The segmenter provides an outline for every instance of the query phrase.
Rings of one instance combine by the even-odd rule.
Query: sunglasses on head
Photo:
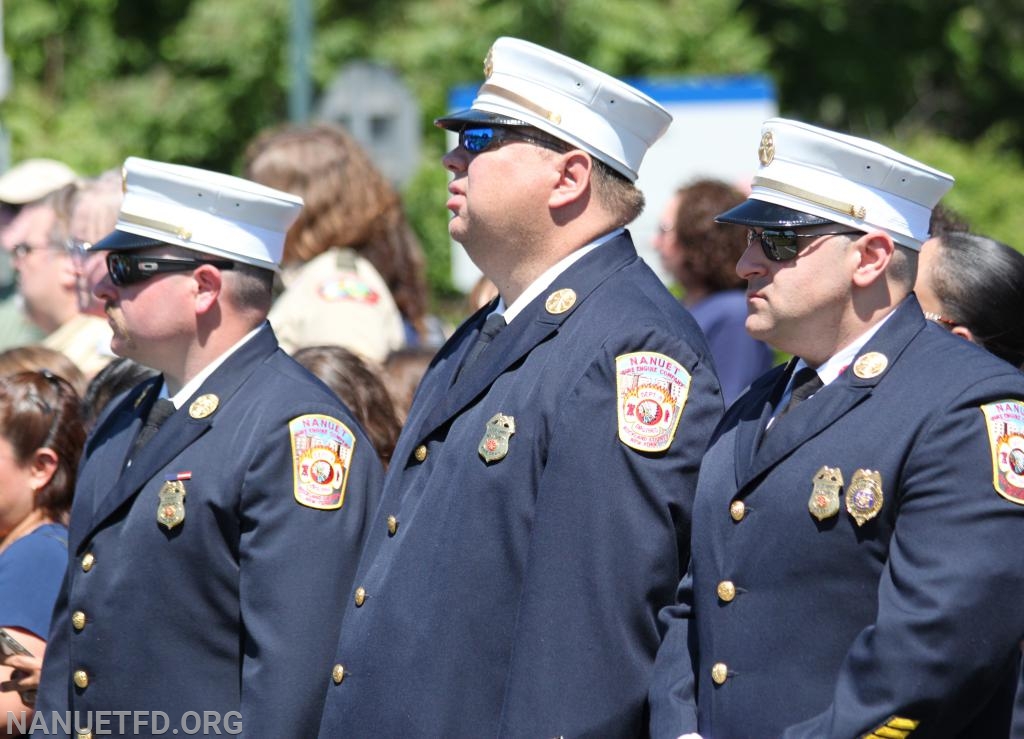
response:
[[[211,265],[221,269],[233,269],[234,263],[228,260],[206,259],[183,259],[159,258],[120,252],[110,252],[105,256],[109,276],[114,285],[121,286],[142,282],[163,273],[191,271],[202,265]]]
[[[459,145],[471,154],[477,154],[497,148],[512,142],[525,142],[530,143],[559,152],[568,151],[568,144],[546,137],[531,129],[524,129],[512,127],[472,127],[462,129],[459,133]]]
[[[862,232],[849,230],[845,231],[805,234],[797,233],[791,230],[779,230],[765,229],[760,232],[748,228],[747,233],[747,242],[748,248],[757,238],[765,255],[769,260],[777,262],[789,261],[796,258],[801,250],[797,239],[816,239],[829,236],[860,234]]]

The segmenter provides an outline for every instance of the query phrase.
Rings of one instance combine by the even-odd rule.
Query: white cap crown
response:
[[[872,141],[781,118],[774,118],[764,122],[758,152],[760,166],[753,180],[750,198],[785,207],[865,231],[880,229],[889,233],[895,242],[916,249],[928,238],[931,211],[954,183],[953,177]]]
[[[300,213],[303,202],[300,197],[233,176],[186,166],[130,157],[125,162],[123,171],[125,195],[115,230],[276,271],[280,263],[287,231]],[[102,242],[96,247],[105,248]]]
[[[439,119],[437,124],[447,128],[459,128],[466,123],[490,121],[497,124],[533,126],[586,151],[632,181],[636,180],[639,167],[649,147],[664,134],[672,120],[671,115],[653,99],[626,83],[568,57],[532,43],[515,38],[503,37],[496,40],[488,53],[484,67],[485,79],[470,109]]]

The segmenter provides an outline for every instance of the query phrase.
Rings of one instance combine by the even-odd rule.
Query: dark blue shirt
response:
[[[68,563],[66,526],[58,524],[45,524],[19,539],[0,555],[0,625],[23,629],[45,639],[48,633],[54,604]]]
[[[706,336],[721,385],[724,400],[728,407],[750,384],[773,366],[774,356],[769,346],[752,338],[745,329],[745,321],[747,314],[745,293],[741,289],[716,292],[689,308],[691,313]]]

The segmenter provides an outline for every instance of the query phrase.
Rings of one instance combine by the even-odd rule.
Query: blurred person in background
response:
[[[96,286],[107,272],[103,253],[89,251],[90,247],[115,229],[121,203],[123,199],[123,179],[120,169],[111,169],[94,178],[81,181],[69,204],[69,241],[75,268],[76,294],[79,311],[84,314],[106,318],[103,305],[93,293]]]
[[[0,660],[0,722],[10,710],[18,720],[32,711],[54,605],[68,562],[68,535],[66,520],[72,501],[76,472],[85,436],[79,413],[79,399],[72,386],[51,372],[21,372],[0,378],[0,625],[30,652],[32,656],[16,655]]]
[[[385,384],[393,400],[400,423],[404,425],[420,382],[437,353],[433,348],[424,347],[410,347],[390,353],[385,361],[383,368]]]
[[[731,224],[715,223],[715,216],[744,201],[745,197],[738,189],[722,181],[701,179],[679,189],[666,205],[653,242],[664,268],[683,290],[682,302],[689,310],[706,336],[722,387],[723,397],[728,406],[754,380],[772,367],[775,355],[768,345],[751,337],[744,326],[747,317],[745,283],[736,273],[735,265],[747,245],[745,228]]]
[[[304,346],[338,344],[380,364],[390,351],[419,343],[425,335],[426,290],[423,250],[406,220],[398,194],[355,139],[341,128],[327,123],[303,127],[287,126],[263,132],[246,149],[244,175],[256,182],[301,196],[306,206],[288,234],[282,266],[283,293],[276,300],[269,318],[285,350],[291,351]]]
[[[0,353],[0,376],[9,376],[19,372],[48,370],[67,381],[80,397],[85,391],[87,381],[80,369],[62,352],[37,344],[31,344],[6,349]]]
[[[65,164],[51,159],[28,159],[19,163],[0,175],[0,271],[0,349],[33,343],[43,338],[44,333],[31,323],[25,315],[17,291],[11,251],[17,242],[14,234],[7,235],[7,227],[23,207],[76,180],[75,172]]]
[[[1024,255],[1002,242],[977,234],[948,231],[926,240],[922,248],[917,278],[914,289],[926,317],[945,327],[953,333],[975,343],[1019,368],[1024,364]]]
[[[113,358],[110,348],[111,330],[105,319],[82,312],[79,307],[78,278],[69,235],[71,208],[79,188],[77,181],[22,209],[8,228],[16,233],[17,243],[12,247],[15,269],[18,274],[18,289],[29,319],[46,334],[41,344],[63,352],[78,365],[86,377],[91,377]]]
[[[303,347],[292,354],[293,358],[320,379],[343,401],[363,427],[378,453],[383,465],[387,467],[396,444],[401,426],[390,394],[379,376],[379,368],[374,371],[356,354],[340,346]]]

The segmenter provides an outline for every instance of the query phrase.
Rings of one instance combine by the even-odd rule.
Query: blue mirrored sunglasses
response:
[[[518,142],[530,143],[559,152],[567,151],[570,147],[565,143],[552,138],[548,138],[536,131],[528,128],[502,127],[470,127],[462,129],[459,133],[459,145],[471,154],[476,154],[499,148],[507,143]]]

